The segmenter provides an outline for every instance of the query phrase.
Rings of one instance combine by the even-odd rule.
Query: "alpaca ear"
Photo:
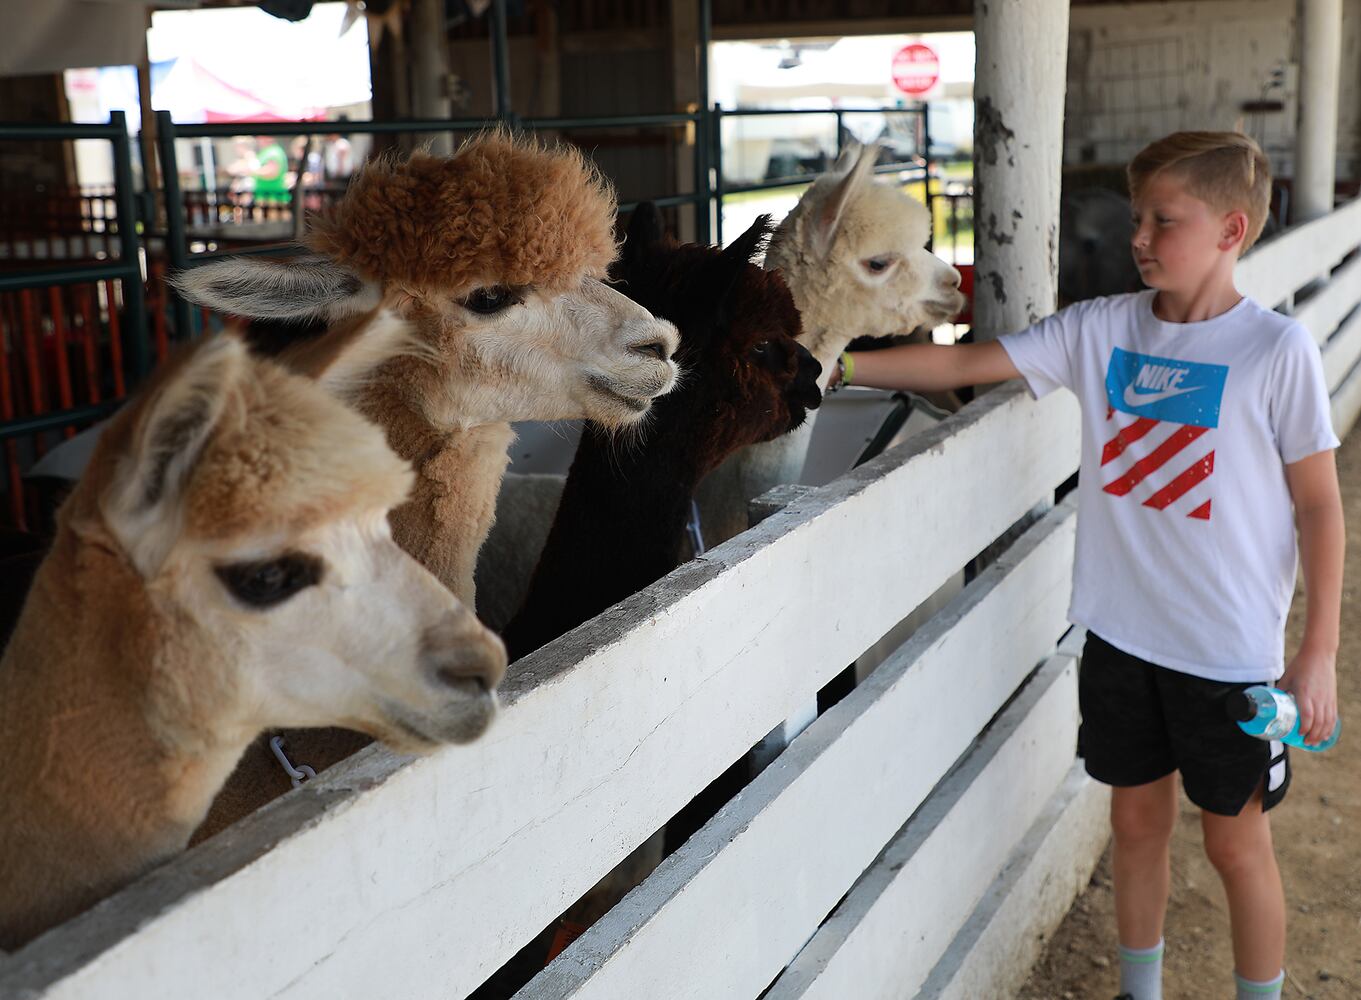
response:
[[[826,258],[844,220],[847,207],[859,190],[871,180],[880,149],[876,142],[856,149],[850,146],[842,155],[832,176],[838,178],[831,190],[816,208],[812,222],[812,236],[813,248],[819,257]]]
[[[731,296],[739,283],[744,271],[763,250],[773,228],[771,216],[764,214],[757,217],[751,226],[721,251],[717,263],[718,274],[714,283],[719,291],[717,298],[720,321],[726,321],[732,310]]]
[[[382,294],[376,283],[366,281],[323,256],[310,255],[286,260],[268,260],[257,258],[233,258],[180,272],[171,278],[171,284],[188,300],[223,313],[256,319],[337,321],[373,310],[379,303]]]
[[[161,384],[142,410],[132,431],[132,450],[121,462],[100,504],[106,522],[138,571],[147,579],[155,575],[178,537],[182,519],[182,500],[185,487],[249,362],[245,345],[235,336],[221,335],[205,341],[184,364]]]
[[[427,353],[428,349],[417,334],[415,325],[383,307],[369,316],[341,324],[316,338],[300,342],[281,353],[276,360],[294,372],[316,380],[322,387],[338,396],[347,396],[362,388],[377,369],[396,356]]]
[[[632,213],[621,253],[622,260],[626,263],[634,261],[645,251],[661,244],[665,237],[665,224],[659,209],[653,202],[646,201],[639,204]]]

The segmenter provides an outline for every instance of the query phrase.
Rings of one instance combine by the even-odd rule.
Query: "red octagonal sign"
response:
[[[912,95],[925,94],[939,81],[939,59],[937,53],[926,44],[914,43],[904,47],[895,54],[892,64],[892,75],[895,86],[905,93]]]

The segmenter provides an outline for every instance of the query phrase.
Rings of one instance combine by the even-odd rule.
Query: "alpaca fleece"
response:
[[[548,148],[536,141],[496,131],[469,139],[449,158],[416,153],[403,162],[384,158],[371,163],[354,179],[344,199],[327,214],[315,219],[308,243],[315,250],[383,284],[468,289],[484,284],[531,285],[553,293],[574,287],[584,277],[603,277],[617,250],[612,229],[615,205],[612,187],[578,151],[569,147]]]

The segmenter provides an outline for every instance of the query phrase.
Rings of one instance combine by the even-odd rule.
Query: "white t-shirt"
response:
[[[1083,424],[1076,551],[1070,619],[1133,655],[1162,666],[1213,680],[1260,682],[1283,673],[1283,634],[1297,569],[1293,510],[1283,466],[1337,445],[1319,352],[1307,328],[1246,298],[1213,320],[1178,324],[1161,321],[1151,311],[1155,291],[1079,302],[1000,342],[1037,398],[1063,385],[1080,399]]]

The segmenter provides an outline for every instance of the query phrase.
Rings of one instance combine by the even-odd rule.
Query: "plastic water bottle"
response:
[[[1278,740],[1307,751],[1320,752],[1333,746],[1340,736],[1341,722],[1339,718],[1332,735],[1319,744],[1306,744],[1299,732],[1298,708],[1292,695],[1275,687],[1256,685],[1230,695],[1227,704],[1228,713],[1247,734],[1263,740]]]

